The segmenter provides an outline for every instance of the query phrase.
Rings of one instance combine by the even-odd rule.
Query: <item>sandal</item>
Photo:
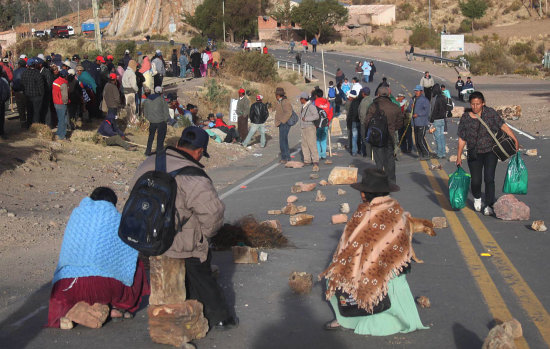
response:
[[[323,329],[329,331],[350,331],[350,329],[345,328],[340,325],[336,320],[332,320],[324,324]],[[334,326],[334,324],[339,324],[336,326]]]
[[[126,319],[131,319],[135,316],[133,314],[125,310],[120,309],[112,307],[110,315],[111,315],[111,321],[117,323],[115,322],[120,322]],[[113,315],[112,317],[113,311],[117,312],[121,315],[113,317]]]

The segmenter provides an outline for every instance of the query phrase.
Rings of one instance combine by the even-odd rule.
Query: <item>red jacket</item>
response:
[[[327,114],[327,116],[330,123],[333,117],[333,110],[330,106],[330,103],[324,98],[317,97],[315,100],[315,105],[320,108],[324,110]]]
[[[68,81],[62,77],[58,77],[53,83],[52,87],[52,91],[53,103],[58,105],[67,104],[69,103],[68,96]],[[66,85],[63,88],[62,85]],[[62,97],[65,97],[65,101],[63,100],[64,98]],[[64,91],[62,95],[62,90]]]
[[[263,48],[263,54],[268,54],[268,49],[265,45]]]
[[[217,120],[216,118],[215,127],[217,128],[223,126],[230,128],[234,128],[236,126],[232,125],[229,125],[225,123],[222,119],[218,118]]]
[[[13,73],[9,66],[8,65],[3,63],[4,62],[0,62],[0,70],[3,70],[7,76],[8,82],[12,82],[13,80]]]

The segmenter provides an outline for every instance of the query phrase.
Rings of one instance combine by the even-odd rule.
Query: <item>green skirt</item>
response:
[[[402,274],[397,277],[390,280],[388,284],[388,293],[391,303],[391,308],[383,312],[374,315],[355,317],[344,317],[340,315],[337,302],[336,295],[330,298],[331,305],[336,315],[336,319],[341,326],[348,329],[353,329],[356,334],[376,336],[383,336],[392,335],[398,333],[408,333],[417,330],[430,328],[423,326],[417,310],[416,305],[404,274]]]

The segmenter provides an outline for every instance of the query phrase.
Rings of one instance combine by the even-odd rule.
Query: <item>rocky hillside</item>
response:
[[[170,35],[169,27],[170,23],[176,24],[177,31],[181,32],[184,26],[181,20],[181,14],[185,11],[193,13],[196,7],[203,2],[201,0],[131,0],[124,4],[115,15],[114,20],[108,28],[108,34],[115,36],[133,36],[149,34],[157,34]]]

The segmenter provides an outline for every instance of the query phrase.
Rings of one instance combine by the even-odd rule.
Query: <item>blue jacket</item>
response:
[[[124,134],[117,126],[115,117],[108,114],[105,120],[101,123],[97,132],[102,135],[108,137],[119,135],[124,138]]]
[[[22,84],[21,83],[21,77],[23,73],[27,68],[25,67],[18,67],[13,73],[13,90],[16,92],[23,92],[24,90],[24,88]]]
[[[317,39],[315,38],[314,37],[311,41],[312,46],[313,45],[317,45],[318,43]]]
[[[412,105],[414,104],[414,109],[413,114],[418,114],[418,116],[412,119],[414,127],[425,126],[429,126],[429,119],[431,106],[429,100],[422,94],[418,99],[415,97],[412,98],[406,111],[410,113]]]
[[[89,88],[95,93],[96,93],[96,90],[97,86],[96,82],[92,77],[87,71],[83,71],[79,77],[78,75],[78,79],[80,83],[81,81],[85,86]]]

